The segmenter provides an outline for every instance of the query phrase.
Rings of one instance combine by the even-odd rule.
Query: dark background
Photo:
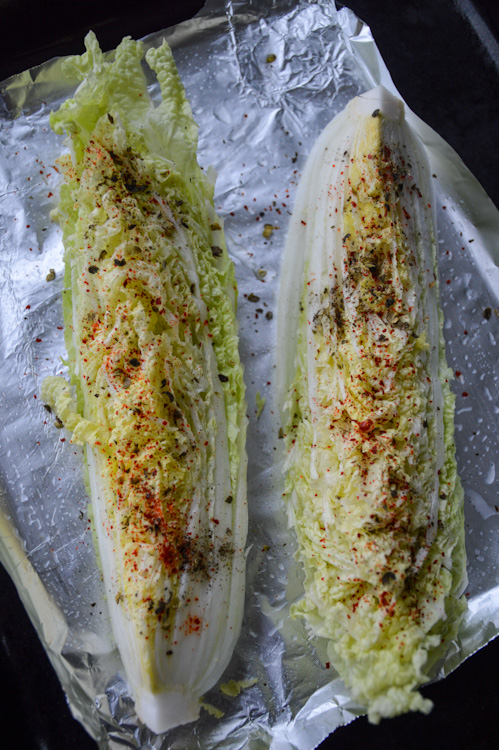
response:
[[[346,4],[368,23],[398,89],[410,107],[453,146],[499,207],[499,0],[351,0]],[[497,746],[499,739],[499,638],[441,682],[423,689],[424,694],[436,703],[430,716],[408,715],[372,726],[363,718],[337,731],[321,746],[321,750],[488,750]],[[0,27],[3,39],[0,48],[0,80],[57,55],[83,52],[82,37],[92,27],[104,49],[114,48],[125,34],[137,38],[192,17],[204,3],[192,0],[181,2],[142,0],[133,3],[126,0],[88,0],[74,3],[60,0],[0,0]],[[93,750],[97,747],[70,714],[57,679],[5,571],[0,567],[0,747],[10,750]]]

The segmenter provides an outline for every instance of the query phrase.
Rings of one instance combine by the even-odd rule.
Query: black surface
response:
[[[369,24],[395,83],[411,108],[437,130],[457,151],[499,207],[499,151],[498,147],[499,105],[499,5],[496,0],[459,1],[445,0],[352,0],[346,4]],[[374,728],[363,718],[338,731],[324,742],[320,750],[392,750],[487,750],[496,746],[499,739],[499,694],[496,677],[499,672],[499,640],[494,641],[445,680],[422,691],[436,703],[430,716],[410,715],[387,721]],[[95,744],[70,714],[56,677],[8,577],[0,567],[0,747],[19,750],[95,750]],[[115,0],[72,3],[50,0],[45,2],[0,0],[0,27],[3,32],[0,63],[0,80],[55,55],[82,52],[82,41],[87,29],[94,28],[104,49],[113,47],[127,34],[138,37],[188,18],[202,6],[201,2],[166,3],[149,0],[133,3]]]

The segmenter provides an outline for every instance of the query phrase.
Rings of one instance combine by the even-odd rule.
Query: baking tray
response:
[[[352,0],[346,4],[371,27],[375,39],[399,91],[411,108],[453,146],[499,207],[499,152],[496,145],[499,120],[499,83],[498,8],[494,1],[445,0],[416,2]],[[70,714],[57,679],[6,573],[0,568],[0,742],[3,747],[44,750],[95,750],[95,744]],[[483,749],[492,747],[499,737],[499,697],[495,688],[499,664],[499,638],[462,665],[458,670],[443,681],[424,689],[424,694],[436,702],[431,716],[411,715],[384,722],[375,728],[363,718],[337,731],[320,746],[321,750],[370,748],[374,750],[396,748]],[[31,2],[1,3],[0,26],[7,31],[0,68],[0,80],[56,55],[81,52],[83,36],[90,27],[97,33],[104,49],[115,47],[124,35],[139,37],[189,18],[201,8],[202,2],[162,3],[145,0],[139,5],[125,2],[87,2],[80,7],[50,0],[42,4]]]

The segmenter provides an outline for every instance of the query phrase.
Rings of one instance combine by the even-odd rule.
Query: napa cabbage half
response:
[[[286,447],[286,500],[304,570],[304,595],[293,611],[306,618],[313,632],[327,639],[329,656],[357,700],[366,707],[372,722],[410,710],[429,710],[431,703],[417,691],[454,636],[465,604],[461,596],[466,579],[464,544],[463,496],[456,469],[453,420],[454,400],[449,384],[452,374],[446,363],[438,291],[435,223],[431,185],[424,149],[405,121],[403,104],[381,87],[354,99],[327,127],[314,147],[301,180],[284,255],[280,295],[278,356]]]
[[[86,52],[65,62],[66,72],[80,82],[75,94],[50,116],[55,133],[68,134],[71,154],[60,159],[64,177],[57,217],[63,229],[65,266],[64,317],[71,386],[62,378],[47,378],[41,393],[73,435],[73,441],[85,445],[99,553],[113,630],[140,719],[156,733],[198,718],[201,696],[216,683],[230,660],[240,630],[244,600],[246,513],[246,423],[243,375],[238,351],[235,274],[225,246],[222,221],[213,208],[213,176],[202,171],[197,162],[197,129],[168,44],[143,52],[142,43],[126,38],[112,54],[103,54],[92,32],[86,37]],[[155,75],[163,98],[157,105],[148,94],[148,80]]]

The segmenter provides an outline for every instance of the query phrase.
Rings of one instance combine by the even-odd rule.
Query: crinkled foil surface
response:
[[[82,454],[64,430],[58,430],[39,397],[42,378],[65,371],[61,305],[62,247],[60,230],[50,219],[61,181],[54,164],[64,147],[48,126],[48,114],[72,91],[62,79],[60,59],[9,79],[1,87],[0,157],[1,245],[0,283],[1,335],[0,559],[12,576],[67,693],[72,711],[103,748],[235,748],[312,749],[337,727],[361,713],[326,660],[324,644],[308,637],[304,623],[289,619],[289,606],[301,593],[300,570],[293,558],[294,545],[282,501],[281,444],[274,397],[275,377],[274,344],[280,260],[297,184],[310,148],[325,125],[354,96],[381,82],[396,93],[369,31],[349,10],[337,11],[332,1],[211,1],[197,18],[147,38],[146,45],[158,45],[165,35],[171,45],[200,129],[200,162],[217,170],[216,207],[225,221],[228,249],[235,263],[239,286],[239,321],[250,418],[248,492],[250,513],[246,610],[241,637],[223,680],[258,680],[235,697],[224,696],[217,685],[205,700],[224,714],[219,718],[204,710],[198,722],[157,737],[138,725],[111,634],[87,507]],[[497,375],[499,214],[457,156],[433,131],[408,112],[409,119],[426,144],[434,174],[439,232],[441,286],[449,364],[455,371],[457,455],[465,491],[469,585],[467,593],[469,607],[458,638],[434,678],[444,676],[499,633],[499,513],[497,485],[499,391]]]

